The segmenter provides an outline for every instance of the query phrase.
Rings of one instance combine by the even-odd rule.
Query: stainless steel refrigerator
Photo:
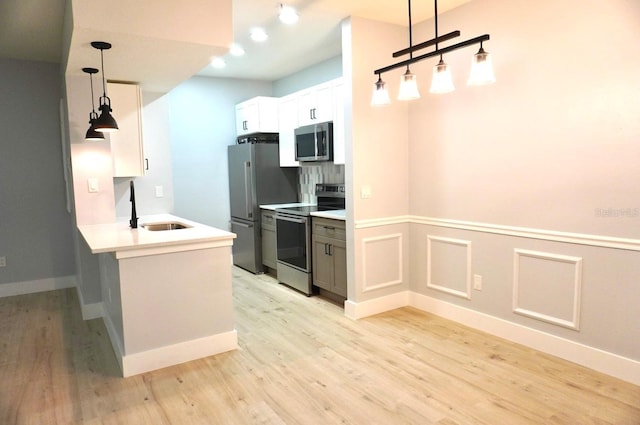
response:
[[[261,217],[260,205],[281,203],[296,202],[298,197],[297,168],[280,168],[279,163],[278,143],[245,143],[228,146],[228,158],[230,193],[231,231],[237,235],[232,248],[234,264],[254,273],[263,273],[260,224]]]

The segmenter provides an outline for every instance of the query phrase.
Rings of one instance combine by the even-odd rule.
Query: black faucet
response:
[[[133,181],[130,181],[130,201],[132,205],[131,208],[131,213],[130,226],[133,230],[134,229],[138,227],[138,219],[136,211],[135,194]]]

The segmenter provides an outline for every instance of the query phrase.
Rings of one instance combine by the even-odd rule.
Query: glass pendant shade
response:
[[[420,94],[418,88],[416,75],[410,72],[408,66],[406,72],[401,76],[399,93],[398,96],[398,100],[411,100],[420,98]]]
[[[371,101],[371,106],[382,106],[390,104],[390,98],[389,93],[385,85],[386,84],[383,80],[382,81],[380,75],[378,81],[374,83]]]
[[[491,55],[484,50],[481,45],[479,52],[476,53],[472,59],[472,66],[467,84],[472,85],[484,85],[493,83],[496,81],[492,66]]]
[[[117,123],[113,116],[111,114],[112,110],[110,106],[110,101],[109,97],[104,96],[100,98],[100,108],[101,114],[95,122],[94,127],[97,132],[107,133],[114,132],[119,130]]]
[[[433,69],[433,74],[432,83],[430,89],[430,93],[439,94],[451,92],[455,90],[450,70],[448,65],[441,58],[439,62]]]

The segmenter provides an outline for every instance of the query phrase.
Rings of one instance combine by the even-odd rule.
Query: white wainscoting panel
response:
[[[403,281],[403,238],[401,233],[365,238],[362,239],[362,247],[363,287],[362,292],[367,292],[395,285],[400,285]]]
[[[514,249],[513,299],[513,309],[515,313],[571,329],[579,330],[582,272],[582,258],[570,256],[519,249]]]
[[[436,290],[467,299],[471,299],[471,241],[442,237],[427,235],[427,287]]]

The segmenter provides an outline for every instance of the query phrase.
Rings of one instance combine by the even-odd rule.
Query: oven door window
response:
[[[307,237],[307,219],[304,217],[297,217],[293,218],[276,216],[277,260],[303,271],[308,271],[309,267],[307,255],[308,244]]]

